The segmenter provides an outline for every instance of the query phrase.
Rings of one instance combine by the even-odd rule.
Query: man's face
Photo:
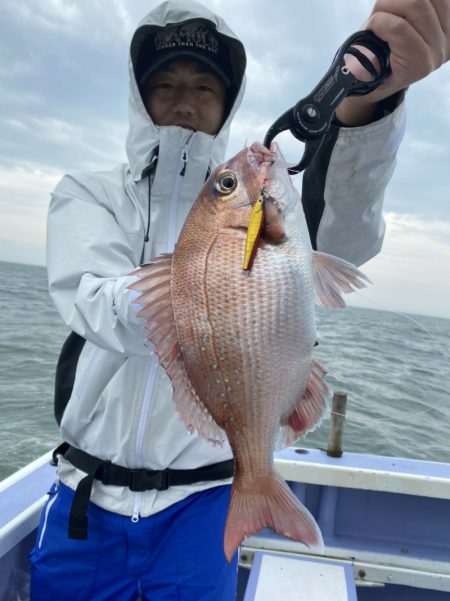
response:
[[[155,124],[162,126],[175,125],[213,135],[218,132],[223,122],[224,116],[226,89],[223,81],[199,62],[191,59],[178,59],[169,62],[153,75],[144,90],[144,103],[149,114]]]

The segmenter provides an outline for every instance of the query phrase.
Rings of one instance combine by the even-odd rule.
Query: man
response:
[[[65,446],[59,449],[58,481],[42,514],[35,548],[32,553],[32,599],[130,599],[175,600],[228,601],[234,598],[237,556],[230,565],[224,559],[222,543],[232,470],[230,447],[216,448],[186,429],[173,408],[170,384],[145,342],[129,286],[136,278],[132,271],[155,255],[172,251],[189,209],[212,168],[224,160],[229,127],[241,101],[244,86],[245,52],[241,43],[221,18],[195,2],[173,2],[159,6],[142,21],[131,41],[130,82],[130,127],[127,143],[128,163],[108,172],[67,175],[54,191],[49,211],[48,232],[48,269],[50,293],[62,317],[73,331],[64,347],[58,364],[55,408]],[[378,0],[367,25],[391,45],[393,74],[384,86],[366,98],[352,98],[342,104],[321,152],[304,175],[303,201],[314,246],[361,264],[379,251],[383,234],[381,211],[383,193],[391,175],[403,125],[402,89],[449,58],[449,1]]]

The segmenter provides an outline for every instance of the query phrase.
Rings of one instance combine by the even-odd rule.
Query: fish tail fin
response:
[[[224,543],[225,556],[229,562],[245,537],[253,534],[264,528],[270,528],[278,534],[285,536],[302,543],[319,552],[323,552],[323,540],[319,527],[311,514],[298,500],[280,476],[273,474],[273,476],[248,488],[244,491],[238,486],[233,485],[232,495],[225,528]]]

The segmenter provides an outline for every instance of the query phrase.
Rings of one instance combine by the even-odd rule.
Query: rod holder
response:
[[[343,433],[345,418],[347,399],[347,394],[343,392],[335,392],[333,396],[331,418],[331,428],[329,434],[328,441],[327,454],[328,456],[337,458],[341,457],[343,453],[342,446]]]

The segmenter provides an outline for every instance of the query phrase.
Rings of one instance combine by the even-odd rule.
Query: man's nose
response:
[[[174,111],[184,114],[192,114],[195,110],[196,102],[196,98],[195,91],[187,89],[182,89],[177,92],[174,107]]]

